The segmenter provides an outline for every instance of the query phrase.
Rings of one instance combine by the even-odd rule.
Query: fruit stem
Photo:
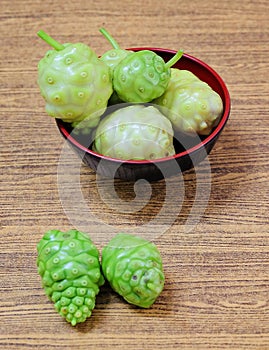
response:
[[[38,31],[37,35],[42,39],[48,44],[51,46],[57,51],[63,50],[65,47],[61,44],[51,37],[46,33],[42,30],[41,30],[39,31]]]
[[[172,67],[183,55],[183,50],[179,50],[169,61],[165,63],[165,67],[168,68]]]
[[[105,28],[100,28],[99,30],[106,39],[107,39],[114,49],[120,49],[120,47],[116,40],[109,34]]]

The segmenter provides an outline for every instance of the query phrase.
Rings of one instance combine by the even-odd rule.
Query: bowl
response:
[[[176,154],[172,156],[155,160],[123,160],[111,158],[95,152],[91,149],[90,135],[76,135],[72,130],[70,124],[66,123],[59,119],[56,119],[57,126],[61,134],[86,165],[93,169],[98,174],[105,177],[121,179],[127,181],[135,181],[139,179],[144,179],[151,182],[177,175],[196,166],[209,155],[220,135],[229,117],[230,111],[230,96],[227,88],[224,82],[217,72],[208,65],[199,59],[185,53],[182,57],[173,67],[176,68],[189,70],[200,79],[205,82],[215,91],[219,94],[223,102],[223,113],[218,123],[213,129],[209,135],[193,137],[177,134],[174,138],[174,143]],[[130,48],[129,50],[137,51],[144,50],[152,50],[167,61],[175,55],[176,51],[168,49],[143,47],[144,48]]]

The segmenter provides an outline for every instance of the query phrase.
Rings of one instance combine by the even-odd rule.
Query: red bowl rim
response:
[[[231,104],[229,92],[226,85],[223,80],[220,76],[214,69],[204,62],[197,58],[184,52],[183,56],[188,59],[197,63],[212,74],[216,78],[220,85],[223,92],[224,98],[224,111],[222,117],[220,121],[214,130],[203,140],[194,146],[186,150],[169,157],[155,159],[153,160],[123,160],[116,158],[105,156],[101,154],[97,153],[86,147],[82,145],[75,139],[71,135],[65,127],[65,126],[61,119],[56,119],[57,126],[64,137],[75,146],[84,152],[91,155],[101,159],[119,163],[138,164],[140,165],[152,163],[157,163],[171,160],[180,158],[188,155],[204,147],[218,136],[224,127],[229,117]],[[143,47],[137,47],[133,48],[128,48],[128,50],[138,51],[145,50],[149,50],[153,51],[166,53],[175,55],[176,51],[171,49]]]

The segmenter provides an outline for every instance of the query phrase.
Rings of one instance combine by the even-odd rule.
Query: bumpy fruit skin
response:
[[[152,51],[148,50],[143,50],[136,52],[134,52],[123,59],[114,69],[113,84],[114,89],[122,101],[129,102],[149,102],[162,95],[167,88],[171,73],[170,68],[166,67],[163,59],[158,55]]]
[[[82,43],[64,44],[64,49],[59,51],[55,50],[49,50],[43,59],[41,59],[38,65],[38,83],[42,95],[46,102],[46,111],[50,116],[61,119],[66,122],[71,123],[73,127],[82,128],[86,127],[93,128],[98,124],[100,117],[106,109],[108,100],[113,92],[112,85],[112,79],[107,65],[99,59],[93,50],[88,46]]]
[[[49,230],[43,237],[37,245],[38,255],[37,261],[38,271],[42,279],[42,283],[46,294],[53,303],[58,313],[74,326],[78,323],[84,322],[86,318],[90,316],[95,305],[96,296],[99,292],[99,288],[104,282],[104,278],[101,272],[99,257],[99,252],[87,235],[77,230],[71,230],[66,232],[62,232],[58,230]]]
[[[182,70],[175,68],[171,68],[171,78],[167,88],[163,95],[155,100],[153,102],[162,107],[162,111],[170,120],[175,130],[192,135],[208,135],[217,124],[223,112],[223,105],[222,100],[217,92],[216,92],[206,83],[201,80],[188,70]]]
[[[161,255],[156,246],[152,243],[140,237],[124,233],[119,233],[102,249],[102,269],[105,277],[113,289],[125,299],[129,303],[144,308],[148,308],[152,305],[163,290],[165,278],[163,270]]]
[[[110,69],[111,76],[113,82],[114,71],[115,67],[126,57],[132,53],[134,51],[128,50],[126,50],[118,48],[119,49],[112,49],[104,53],[100,58],[100,60],[101,60],[107,64]],[[114,90],[108,102],[108,105],[113,105],[118,104],[124,102],[119,97],[115,90]]]
[[[118,49],[112,49],[104,53],[100,58],[100,60],[101,60],[107,64],[110,68],[112,73],[112,75],[115,68],[122,60],[133,52],[134,51],[121,49],[120,48]]]
[[[103,119],[98,126],[95,132],[93,147],[94,151],[109,157],[125,160],[147,160],[162,158],[174,155],[175,151],[173,144],[173,131],[171,123],[158,109],[153,106],[135,105],[120,108],[110,114]]]

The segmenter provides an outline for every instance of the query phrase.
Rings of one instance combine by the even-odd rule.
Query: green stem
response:
[[[38,31],[37,35],[47,43],[51,46],[57,51],[63,50],[65,47],[61,44],[51,37],[46,33],[44,31],[40,30],[41,31]]]
[[[116,40],[105,30],[107,29],[101,28],[99,30],[106,39],[107,39],[114,49],[120,49],[120,47]]]
[[[168,68],[172,67],[183,55],[183,50],[179,50],[169,61],[165,63],[165,67]]]

